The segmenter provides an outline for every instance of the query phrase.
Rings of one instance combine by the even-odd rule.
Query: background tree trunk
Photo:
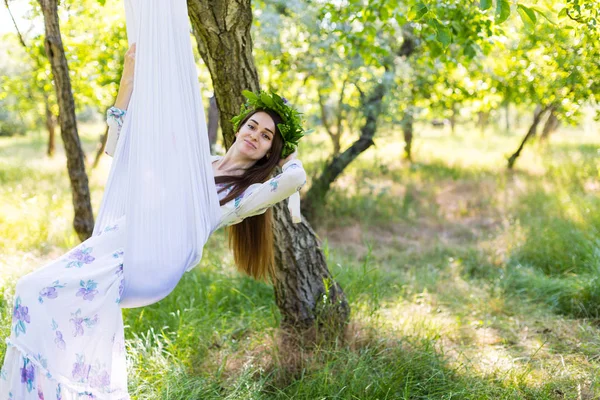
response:
[[[319,240],[306,221],[296,224],[292,223],[284,201],[273,206],[274,217],[275,253],[276,273],[274,279],[274,288],[276,301],[282,316],[283,330],[304,331],[320,327],[324,321],[321,317],[326,315],[328,321],[339,321],[335,327],[329,322],[334,335],[339,336],[349,316],[349,307],[344,294],[339,285],[332,281]],[[244,89],[255,91],[260,87],[252,53],[252,43],[250,32],[252,17],[251,4],[249,0],[238,1],[226,0],[215,4],[207,0],[188,0],[189,12],[200,53],[211,74],[223,132],[225,147],[229,148],[234,133],[230,119],[239,113],[240,106],[245,99],[241,93]]]
[[[38,0],[43,12],[45,27],[45,43],[46,53],[50,61],[52,70],[60,113],[59,119],[61,131],[61,135],[64,145],[67,158],[67,166],[71,184],[74,209],[74,219],[73,224],[78,236],[82,241],[90,237],[93,231],[94,221],[89,192],[88,179],[85,169],[85,161],[78,134],[75,113],[75,108],[69,76],[68,66],[63,47],[60,31],[57,10],[57,0]]]
[[[529,129],[515,153],[509,157],[508,162],[508,169],[512,169],[516,160],[519,156],[527,141],[532,137],[536,135],[537,127],[544,114],[548,110],[552,108],[550,106],[543,108],[539,105],[534,112],[534,117]]]
[[[556,131],[558,128],[560,124],[560,122],[556,116],[556,114],[554,110],[553,109],[550,113],[548,118],[545,123],[543,128],[542,133],[540,136],[540,141],[544,142],[548,140],[549,135]]]
[[[412,163],[412,141],[413,137],[414,117],[414,110],[412,105],[408,105],[403,115],[400,123],[401,125],[405,143],[404,148],[404,157]]]
[[[48,141],[47,154],[49,157],[53,157],[55,150],[55,138],[56,118],[52,112],[49,102],[48,96],[44,92],[45,112],[45,123],[48,134]]]
[[[355,158],[374,144],[373,139],[377,129],[377,120],[383,109],[383,97],[389,89],[389,84],[385,79],[376,85],[371,92],[367,94],[361,93],[361,109],[364,114],[366,121],[361,130],[361,134],[358,140],[342,153],[334,157],[325,165],[318,178],[314,180],[302,203],[302,212],[312,224],[318,217],[318,208],[322,206],[325,202],[325,197],[331,185],[335,180]]]
[[[95,169],[98,165],[101,158],[105,150],[108,136],[108,130],[109,130],[108,126],[107,126],[104,133],[102,134],[98,143],[95,157],[94,161],[92,165],[92,169]]]

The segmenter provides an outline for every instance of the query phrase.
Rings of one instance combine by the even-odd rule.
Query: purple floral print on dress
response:
[[[74,326],[73,337],[82,336],[84,335],[84,330],[83,325],[85,322],[86,328],[93,328],[98,321],[98,315],[96,314],[93,319],[88,318],[90,317],[82,318],[80,317],[81,313],[81,309],[78,309],[75,313],[71,313],[72,317],[70,320]]]
[[[116,275],[119,276],[123,275],[123,263],[120,263],[116,271],[115,272]]]
[[[26,327],[25,323],[30,324],[30,317],[28,313],[28,307],[22,305],[21,302],[20,296],[16,298],[13,316],[16,320],[14,331],[16,336],[18,337],[20,333],[26,334]]]
[[[66,344],[64,340],[62,332],[58,329],[58,325],[54,319],[52,321],[52,328],[55,332],[55,337],[54,341],[57,347],[61,350],[65,350],[66,346]]]
[[[124,279],[121,279],[119,287],[119,294],[117,300],[116,298],[116,303],[119,304],[121,300],[122,294],[124,290]]]
[[[91,387],[106,388],[110,387],[110,377],[106,370],[104,370],[94,375],[90,378],[89,383]]]
[[[62,389],[60,382],[57,387],[56,396],[56,400],[62,400],[62,393],[61,395]]]
[[[85,364],[85,357],[79,354],[76,354],[76,360],[78,361],[73,364],[72,377],[78,381],[78,382],[83,383],[87,382],[89,374],[91,367],[89,364]]]
[[[124,252],[125,251],[119,250],[121,251],[114,252],[112,256],[114,257],[112,258],[118,258],[122,256],[123,256]]]
[[[33,388],[33,384],[35,377],[35,370],[33,365],[27,357],[23,357],[23,361],[24,365],[21,369],[21,383],[26,384],[28,392],[31,392]]]
[[[48,299],[54,299],[58,297],[58,293],[57,289],[59,288],[63,288],[67,285],[65,284],[61,285],[59,281],[57,280],[52,283],[52,286],[49,286],[42,289],[39,293],[38,302],[43,303],[43,299],[44,297]]]
[[[88,264],[92,263],[95,259],[90,253],[92,252],[92,247],[88,247],[82,246],[82,248],[77,248],[69,255],[68,259],[73,261],[67,262],[66,268],[70,268],[74,267],[81,268],[84,264]]]
[[[97,284],[94,280],[89,280],[86,282],[82,280],[81,279],[80,284],[81,287],[76,294],[77,297],[83,297],[83,300],[93,301],[95,295],[98,294],[98,290],[96,290]]]

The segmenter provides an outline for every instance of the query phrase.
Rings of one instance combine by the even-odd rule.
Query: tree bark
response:
[[[542,133],[540,136],[540,141],[544,142],[548,140],[549,135],[555,132],[558,128],[560,124],[560,122],[556,116],[556,114],[554,110],[552,110],[549,115],[548,118],[545,123],[543,128]]]
[[[242,90],[248,90],[256,92],[260,87],[257,73],[252,54],[252,41],[250,33],[252,20],[251,0],[232,1],[188,0],[188,9],[199,52],[210,72],[220,116],[220,120],[225,148],[229,148],[233,140],[234,134],[230,119],[239,113],[241,104],[246,100],[242,94]]]
[[[57,0],[38,0],[43,12],[45,27],[45,46],[47,55],[51,65],[60,113],[59,119],[61,131],[61,135],[64,145],[67,158],[67,165],[72,191],[72,197],[74,209],[74,216],[73,227],[82,241],[90,237],[93,231],[94,221],[89,192],[88,179],[85,169],[85,161],[78,134],[75,113],[75,108],[68,68],[60,32],[57,8]]]
[[[96,155],[94,161],[92,165],[92,169],[95,169],[98,165],[101,158],[105,150],[108,136],[108,129],[109,131],[108,125],[105,129],[105,131],[101,136],[97,146]]]
[[[210,99],[209,107],[208,120],[208,127],[207,131],[208,131],[209,142],[211,151],[213,151],[216,144],[218,128],[219,124],[219,111],[217,106],[216,97],[213,95]]]
[[[409,105],[402,116],[401,125],[403,133],[405,145],[404,146],[404,157],[412,163],[412,142],[413,138],[414,116],[414,110],[412,106],[413,105]]]
[[[45,118],[45,123],[48,134],[48,142],[47,153],[48,157],[53,157],[55,152],[55,136],[56,118],[52,112],[49,102],[48,96],[44,92]]]
[[[284,331],[299,332],[313,331],[322,327],[332,327],[330,333],[337,337],[341,335],[349,314],[349,307],[342,289],[332,279],[327,267],[326,260],[317,237],[305,220],[297,224],[293,224],[283,201],[274,206],[275,268],[274,287],[276,301],[282,316],[282,327]],[[188,0],[188,7],[200,54],[210,71],[219,112],[225,147],[229,148],[234,134],[230,119],[239,113],[240,106],[245,99],[240,92],[244,89],[255,91],[260,87],[253,58],[250,31],[252,20],[251,4],[249,0],[238,1],[226,0],[215,4],[208,0]]]
[[[455,130],[456,126],[456,117],[457,113],[456,104],[454,103],[452,103],[451,111],[451,115],[449,119],[450,123],[451,131],[451,135],[454,136],[456,132]]]
[[[534,117],[531,125],[527,133],[521,142],[520,145],[513,155],[508,158],[508,170],[513,168],[517,158],[518,158],[526,143],[531,137],[535,136],[537,129],[537,127],[543,115],[547,110],[551,109],[551,105],[544,108],[538,106],[534,112]]]

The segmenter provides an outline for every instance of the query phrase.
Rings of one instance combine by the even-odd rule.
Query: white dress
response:
[[[19,400],[128,399],[124,333],[120,301],[123,290],[124,248],[125,233],[127,229],[126,218],[122,217],[99,234],[86,240],[62,256],[20,279],[16,285],[11,334],[6,340],[8,346],[0,376],[0,400]],[[221,213],[218,228],[237,223],[247,217],[263,213],[271,206],[297,193],[306,182],[306,175],[300,160],[294,159],[284,164],[282,173],[265,182],[250,185],[243,194],[220,207]],[[293,213],[298,214],[297,203],[290,203]],[[224,191],[219,194],[220,200],[228,194]],[[213,162],[221,156],[211,156]]]

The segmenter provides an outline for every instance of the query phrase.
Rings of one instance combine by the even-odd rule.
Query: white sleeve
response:
[[[300,222],[300,201],[299,192],[306,182],[306,173],[299,159],[292,159],[283,165],[282,169],[282,173],[261,184],[254,184],[249,187],[243,195],[235,199],[235,207],[234,211],[238,218],[244,218],[255,215],[264,213],[269,207],[289,197],[288,208],[292,216],[293,222]]]
[[[110,156],[114,156],[114,154],[118,140],[125,115],[126,111],[113,106],[107,111],[107,115],[106,120],[108,127],[108,131],[106,144],[105,149],[105,153]]]

